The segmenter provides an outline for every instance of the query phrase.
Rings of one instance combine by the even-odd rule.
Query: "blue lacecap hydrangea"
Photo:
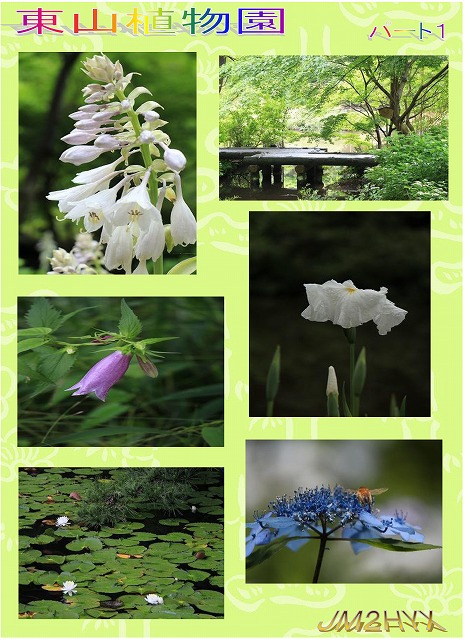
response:
[[[291,551],[296,551],[309,541],[310,537],[320,537],[323,532],[323,522],[326,534],[330,537],[332,532],[342,529],[342,538],[355,540],[350,544],[355,554],[366,549],[370,546],[357,540],[364,539],[399,536],[405,542],[423,542],[424,536],[419,532],[419,527],[407,523],[406,518],[402,512],[397,512],[393,515],[373,515],[371,504],[362,503],[354,492],[350,492],[339,486],[333,488],[320,486],[313,489],[298,489],[292,497],[285,495],[277,498],[269,503],[269,511],[262,515],[256,514],[254,522],[245,524],[250,531],[246,539],[246,557],[252,553],[255,547],[269,544],[274,539],[285,537],[293,538],[286,545]]]

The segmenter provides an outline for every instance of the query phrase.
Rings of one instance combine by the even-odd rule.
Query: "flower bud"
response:
[[[96,134],[92,132],[88,131],[80,131],[76,129],[67,135],[60,139],[70,145],[84,145],[92,141],[96,138]]]
[[[153,132],[147,130],[143,130],[145,131],[142,131],[139,137],[139,140],[141,144],[149,144],[154,142],[155,140],[155,136]]]
[[[131,107],[131,101],[127,99],[121,101],[121,110],[126,111],[130,109]]]
[[[89,162],[90,162],[100,156],[106,149],[99,149],[92,145],[88,146],[76,146],[63,152],[59,158],[62,162],[74,164],[76,166]]]
[[[96,147],[102,150],[113,150],[120,147],[120,142],[110,134],[102,134],[98,136],[94,143]]]
[[[148,358],[143,358],[137,354],[136,358],[140,367],[147,376],[154,378],[158,377],[158,369]]]
[[[83,119],[85,120],[80,120],[75,123],[75,128],[79,130],[85,130],[98,131],[100,125],[97,123],[92,119]]]
[[[174,171],[179,172],[183,170],[186,165],[187,160],[183,153],[179,150],[167,148],[165,151],[163,159],[168,168]]]
[[[113,80],[118,64],[118,71],[122,68],[118,61],[115,65],[106,55],[96,55],[91,58],[86,59],[83,63],[84,67],[84,71],[91,79],[104,82],[109,82]]]
[[[331,394],[339,395],[337,379],[335,370],[333,366],[330,366],[328,372],[328,378],[327,382],[326,395],[328,396]]]
[[[160,118],[160,114],[158,112],[150,110],[147,110],[143,115],[146,122],[151,122],[155,120]]]

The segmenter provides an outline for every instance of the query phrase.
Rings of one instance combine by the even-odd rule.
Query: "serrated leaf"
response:
[[[139,319],[126,303],[123,298],[121,301],[121,315],[118,327],[121,335],[127,338],[135,338],[140,333],[142,329],[142,325]]]
[[[34,301],[29,310],[25,316],[27,324],[32,328],[41,327],[46,327],[51,329],[52,331],[58,328],[63,323],[62,313],[57,309],[45,298],[36,298]]]
[[[17,332],[19,338],[23,336],[27,337],[44,336],[47,334],[51,333],[51,329],[48,327],[33,327],[35,328],[19,329]]]
[[[18,344],[17,353],[19,354],[38,347],[43,345],[49,340],[45,337],[32,337],[19,341]]]
[[[180,338],[178,336],[174,336],[172,337],[152,338],[146,339],[139,341],[139,344],[148,345],[170,340],[176,339]]]
[[[61,378],[66,373],[67,373],[74,363],[77,354],[69,354],[63,351],[57,351],[59,352],[49,353],[41,357],[37,368],[38,372],[45,376],[50,381],[55,382]]]

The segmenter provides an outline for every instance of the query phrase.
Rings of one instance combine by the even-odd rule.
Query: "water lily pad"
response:
[[[43,564],[56,564],[61,565],[65,560],[65,556],[61,555],[58,555],[50,554],[48,555],[41,555],[36,561],[36,563]]]
[[[107,580],[101,579],[92,584],[92,588],[95,592],[100,593],[118,593],[123,591],[123,588],[121,584],[117,584],[112,580]]]
[[[48,544],[53,543],[55,539],[54,536],[43,534],[41,534],[35,539],[34,544]]]
[[[159,520],[159,524],[166,526],[178,526],[181,524],[187,524],[188,522],[189,521],[181,518],[170,518],[168,519],[161,519]]]
[[[191,535],[186,533],[180,532],[175,532],[163,535],[159,535],[157,536],[160,540],[167,541],[172,541],[177,542],[181,541],[190,540],[191,539]]]
[[[67,544],[65,547],[73,551],[78,551],[88,549],[91,551],[97,551],[103,548],[103,542],[98,538],[92,538],[81,538],[73,541]]]
[[[58,573],[53,571],[47,571],[43,572],[40,572],[40,574],[34,576],[34,584],[42,585],[53,584],[58,581]]]
[[[222,593],[216,591],[204,590],[195,591],[195,597],[191,600],[199,610],[210,612],[208,613],[222,614],[224,607],[224,597]]]
[[[74,560],[69,562],[62,564],[61,568],[63,572],[73,572],[77,571],[82,572],[87,572],[91,571],[95,568],[95,564],[89,561],[78,560]]]
[[[20,550],[23,550],[29,548],[34,539],[28,536],[21,536],[20,534],[18,541],[18,546]]]
[[[23,570],[19,572],[18,581],[19,585],[28,585],[34,582],[35,574],[27,571]],[[41,572],[37,572],[38,574],[43,573]]]
[[[19,565],[27,565],[31,564],[37,560],[41,557],[41,551],[34,549],[29,549],[25,551],[20,551],[19,556]]]

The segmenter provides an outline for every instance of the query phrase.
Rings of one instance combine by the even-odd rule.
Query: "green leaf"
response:
[[[175,339],[179,339],[179,337],[178,336],[175,336],[171,337],[151,338],[138,341],[138,344],[145,345],[153,344],[161,342]]]
[[[275,553],[285,547],[290,540],[286,538],[282,538],[271,543],[265,546],[256,547],[251,555],[247,557],[246,562],[247,570],[258,565],[269,559]]]
[[[18,343],[17,353],[19,354],[32,349],[36,348],[45,344],[49,340],[44,337],[30,337],[20,341]]]
[[[211,447],[222,447],[224,442],[224,430],[223,426],[213,427],[207,426],[203,427],[201,433],[203,438],[207,443]]]
[[[123,298],[121,301],[121,315],[118,327],[121,335],[127,338],[133,338],[137,337],[140,333],[142,329],[142,325],[139,319],[126,303]]]
[[[45,298],[36,298],[30,308],[25,317],[28,325],[32,328],[45,327],[50,328],[51,332],[61,326],[63,321],[61,312],[57,309]]]
[[[351,538],[350,542],[359,542],[390,551],[405,552],[421,551],[424,550],[438,549],[442,548],[441,546],[421,543],[412,543],[390,538],[360,539],[355,539]]]
[[[99,538],[86,538],[75,540],[67,544],[65,547],[72,551],[81,551],[85,549],[92,551],[97,551],[103,549],[103,544]]]
[[[52,353],[48,353],[41,357],[37,370],[43,375],[51,381],[55,382],[63,376],[72,366],[76,358],[76,354],[69,354],[64,351],[57,351]]]
[[[48,327],[38,327],[34,328],[20,329],[17,331],[18,337],[26,336],[25,337],[39,336],[43,336],[47,334],[51,333],[52,330]]]
[[[172,268],[168,271],[167,275],[189,275],[196,271],[196,257],[192,257],[178,263]]]

